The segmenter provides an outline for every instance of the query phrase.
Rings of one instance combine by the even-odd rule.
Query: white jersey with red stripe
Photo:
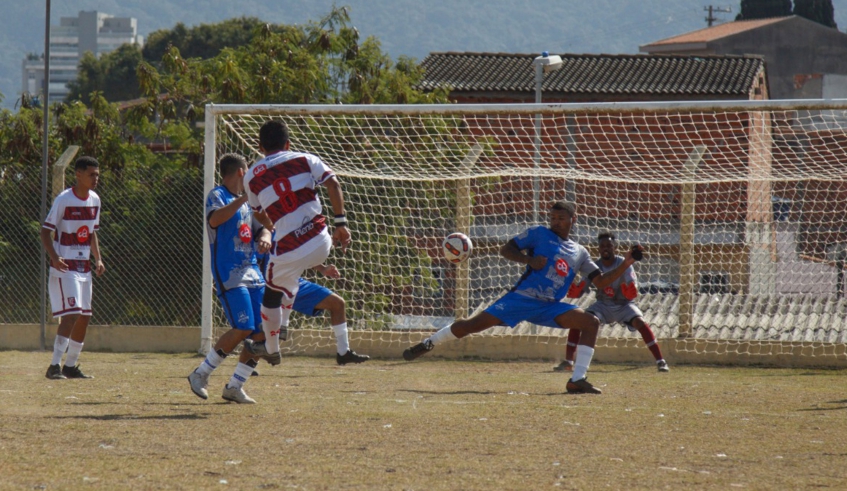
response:
[[[273,245],[271,249],[271,259],[296,260],[305,256],[314,248],[305,245],[322,234],[328,235],[326,221],[322,214],[322,207],[316,188],[334,175],[331,169],[316,155],[286,150],[269,155],[252,165],[244,178],[244,187],[248,196],[248,201],[253,211],[267,213],[274,225]]]
[[[54,248],[58,254],[68,266],[68,271],[64,273],[50,266],[50,276],[82,280],[89,280],[91,276],[90,252],[92,235],[99,230],[100,206],[100,197],[93,191],[89,191],[88,199],[82,199],[76,195],[73,188],[68,188],[56,197],[48,215],[43,223],[43,227],[53,231]]]

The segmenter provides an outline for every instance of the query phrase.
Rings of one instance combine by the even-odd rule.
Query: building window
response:
[[[699,293],[704,294],[727,294],[731,293],[729,277],[729,274],[725,272],[700,272],[700,278]]]

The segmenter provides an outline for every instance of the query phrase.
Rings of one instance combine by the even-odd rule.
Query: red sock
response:
[[[663,359],[659,345],[656,343],[656,339],[654,334],[648,324],[644,323],[642,328],[639,331],[646,345],[653,355],[657,361]]]
[[[580,336],[580,331],[576,329],[570,329],[568,336],[566,350],[566,355],[565,359],[572,362],[574,361],[576,348],[579,342]]]

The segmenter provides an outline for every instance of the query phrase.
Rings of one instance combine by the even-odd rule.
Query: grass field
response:
[[[672,366],[669,374],[658,374],[653,366],[593,365],[588,379],[604,390],[604,395],[564,395],[565,374],[551,372],[552,363],[421,360],[411,363],[395,360],[375,360],[359,366],[337,367],[330,358],[286,357],[278,368],[260,364],[261,376],[251,378],[245,390],[260,403],[245,407],[220,400],[220,392],[235,366],[230,359],[212,375],[208,402],[192,395],[185,377],[202,359],[189,355],[82,353],[81,366],[96,379],[51,381],[43,377],[51,354],[0,351],[0,489],[385,489],[408,490],[453,489],[847,489],[847,386],[843,371]]]

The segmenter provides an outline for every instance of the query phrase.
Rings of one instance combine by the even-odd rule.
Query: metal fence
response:
[[[101,197],[102,205],[99,238],[107,272],[94,280],[92,325],[115,325],[199,326],[201,310],[202,242],[203,181],[201,169],[162,165],[150,168],[126,167],[119,169],[101,169],[101,182],[96,191]],[[49,299],[42,303],[40,288],[41,267],[39,234],[44,217],[40,217],[41,167],[23,166],[6,168],[0,177],[0,306],[0,323],[15,324],[40,323],[42,308],[50,312]],[[68,185],[73,185],[73,169],[66,171]]]

